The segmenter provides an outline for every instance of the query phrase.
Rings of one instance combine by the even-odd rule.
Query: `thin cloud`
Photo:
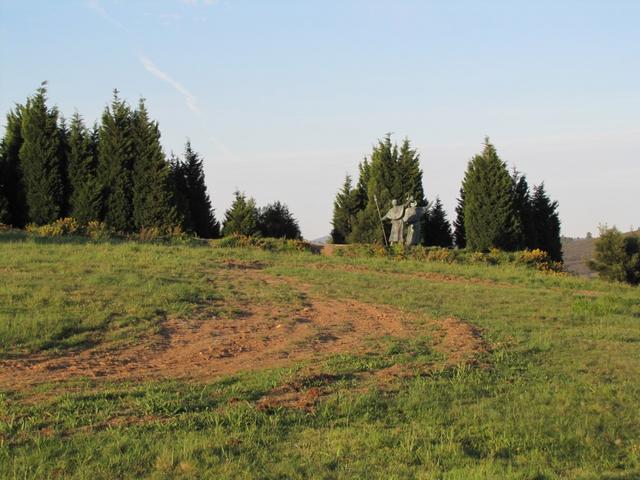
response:
[[[198,5],[203,5],[207,6],[212,5],[219,3],[219,0],[180,0],[181,3],[191,5],[197,6]]]
[[[113,25],[122,30],[127,31],[126,27],[120,22],[109,14],[105,8],[102,5],[99,0],[88,0],[87,5],[99,15]]]
[[[138,58],[147,71],[157,78],[167,83],[185,98],[188,109],[197,114],[201,114],[197,106],[197,98],[180,83],[161,70],[148,58],[142,55]]]

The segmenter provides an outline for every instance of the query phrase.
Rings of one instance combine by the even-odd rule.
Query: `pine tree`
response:
[[[397,183],[400,187],[396,187],[396,193],[398,201],[410,198],[416,201],[418,206],[426,206],[427,203],[425,198],[423,186],[423,174],[420,166],[419,155],[416,150],[411,148],[409,139],[405,139],[400,148],[397,163]]]
[[[517,243],[517,248],[527,248],[531,249],[536,248],[537,241],[535,228],[533,224],[532,209],[531,200],[528,183],[525,175],[523,175],[514,168],[512,175],[512,182],[514,205],[514,211],[520,225],[519,231],[521,235]]]
[[[22,113],[22,130],[23,142],[19,152],[20,162],[23,171],[29,220],[37,224],[45,224],[54,221],[64,213],[65,191],[63,165],[63,161],[60,156],[61,148],[61,141],[58,126],[58,111],[55,107],[50,109],[46,104],[46,82],[43,83],[35,95],[28,99],[27,104]]]
[[[178,217],[171,197],[170,180],[170,167],[162,150],[160,142],[160,133],[157,123],[150,120],[145,104],[144,99],[140,99],[137,110],[133,113],[132,126],[135,150],[135,160],[133,166],[133,193],[132,197],[133,205],[133,218],[136,229],[153,227],[162,228],[169,228],[178,225]]]
[[[560,223],[559,216],[557,212],[558,204],[556,201],[551,201],[547,195],[544,186],[544,182],[538,186],[534,187],[534,190],[531,202],[532,210],[533,227],[535,231],[536,240],[535,247],[547,252],[551,258],[557,261],[562,261],[562,249],[560,235]]]
[[[82,117],[76,112],[72,118],[70,125],[68,137],[68,175],[70,194],[70,214],[82,224],[98,219],[100,215],[101,199],[101,191],[96,174],[97,163],[96,152],[96,138],[95,129],[90,133],[85,126]]]
[[[220,226],[216,219],[207,190],[205,182],[205,178],[202,158],[192,148],[189,140],[185,147],[185,160],[182,168],[184,173],[186,190],[184,195],[187,199],[189,207],[189,217],[192,224],[193,231],[201,238],[216,238],[220,236]]]
[[[247,199],[244,193],[237,191],[234,194],[234,201],[229,209],[225,214],[224,225],[222,231],[223,236],[235,234],[250,236],[259,234],[259,213],[256,207],[255,202],[252,198]]]
[[[371,175],[370,163],[368,162],[367,158],[365,158],[359,165],[359,176],[357,185],[355,189],[355,207],[356,211],[361,211],[365,209],[368,201],[368,186]]]
[[[67,126],[66,120],[61,114],[58,124],[59,147],[58,150],[58,156],[60,163],[60,168],[62,176],[63,190],[63,197],[60,216],[65,217],[69,216],[70,212],[70,204],[71,188],[68,173],[69,140],[69,129]]]
[[[118,93],[115,89],[111,106],[106,108],[102,116],[102,121],[99,134],[98,157],[98,177],[103,193],[103,209],[102,216],[107,225],[117,232],[132,232],[136,229],[133,217],[133,200],[132,196],[133,182],[132,174],[135,158],[135,145],[132,122],[132,113],[130,107],[118,97]]]
[[[3,191],[0,191],[0,224],[8,224],[9,222],[9,205]]]
[[[189,204],[189,199],[187,194],[188,188],[185,172],[184,162],[177,156],[172,153],[169,160],[170,170],[170,183],[172,190],[172,194],[176,208],[178,220],[184,231],[191,232],[195,232]]]
[[[301,234],[298,223],[289,210],[287,206],[277,201],[261,209],[259,213],[258,226],[260,232],[263,237],[294,239],[301,239]]]
[[[356,196],[357,192],[352,188],[352,178],[347,174],[342,188],[338,193],[334,202],[334,206],[331,235],[333,244],[344,244],[351,232],[355,215],[357,212],[357,200]]]
[[[476,156],[469,162],[463,185],[465,195],[464,218],[467,247],[472,250],[485,251],[495,247],[507,250],[515,248],[518,236],[518,223],[513,208],[512,182],[505,163],[498,156],[494,146],[486,138],[482,154]]]
[[[23,142],[21,129],[23,105],[16,105],[15,110],[8,112],[5,134],[0,143],[0,194],[4,199],[4,212],[2,222],[21,228],[27,224],[27,215],[26,194],[24,190],[23,176],[19,158],[19,151]]]
[[[466,238],[464,218],[465,196],[464,187],[461,187],[457,201],[457,205],[455,210],[456,214],[456,218],[453,225],[454,232],[453,233],[455,244],[458,248],[462,249],[466,248]]]
[[[446,216],[442,203],[438,197],[436,197],[436,202],[429,210],[426,215],[426,221],[424,222],[423,239],[425,245],[430,246],[451,247],[453,240],[451,230],[451,226]]]

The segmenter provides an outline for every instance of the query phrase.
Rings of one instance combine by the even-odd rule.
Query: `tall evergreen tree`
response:
[[[45,224],[54,221],[64,213],[65,201],[65,187],[60,133],[58,127],[58,108],[48,108],[46,104],[46,81],[41,86],[33,96],[29,98],[22,114],[22,130],[23,142],[19,152],[20,162],[23,171],[29,220],[37,224]]]
[[[512,182],[514,205],[514,211],[520,225],[520,237],[517,243],[517,248],[525,248],[534,249],[537,243],[535,227],[533,223],[531,199],[527,180],[525,175],[521,174],[514,168],[512,175]]]
[[[133,114],[132,124],[135,152],[135,161],[133,165],[133,193],[132,197],[133,205],[133,218],[136,229],[153,227],[164,228],[172,227],[178,225],[178,219],[171,195],[170,182],[170,167],[162,150],[160,142],[160,133],[157,123],[149,119],[144,99],[140,99],[137,110]]]
[[[334,244],[344,244],[351,232],[355,214],[357,213],[357,191],[353,190],[351,175],[346,175],[343,186],[336,196],[334,203],[331,237]]]
[[[557,261],[562,261],[562,249],[560,235],[560,222],[557,210],[559,204],[555,201],[551,201],[547,195],[544,186],[544,182],[538,186],[534,187],[534,190],[531,202],[532,210],[533,227],[535,230],[536,240],[535,247],[547,252],[551,258]]]
[[[469,162],[463,185],[465,195],[464,218],[467,245],[471,250],[482,251],[495,247],[507,250],[515,248],[518,237],[518,224],[513,205],[512,182],[505,163],[498,156],[494,147],[487,137],[482,154],[476,156]]]
[[[429,210],[426,215],[426,221],[424,222],[423,241],[426,246],[430,246],[451,247],[453,240],[451,230],[451,226],[448,220],[441,201],[437,196],[435,203]]]
[[[462,249],[466,248],[466,236],[465,229],[464,216],[465,196],[464,187],[461,187],[457,201],[457,205],[455,210],[456,214],[456,218],[453,225],[453,235],[455,244],[458,248]]]
[[[234,200],[231,206],[225,214],[225,218],[222,233],[225,236],[235,234],[251,236],[259,234],[259,213],[254,200],[251,198],[247,199],[245,194],[238,191],[234,193]]]
[[[371,175],[370,163],[368,161],[366,157],[359,165],[359,173],[358,182],[355,189],[355,209],[358,211],[364,210],[368,201],[368,186]]]
[[[190,141],[187,141],[185,148],[185,160],[182,168],[184,173],[186,190],[185,195],[187,199],[189,207],[189,217],[191,221],[193,230],[200,238],[216,238],[220,236],[220,226],[216,219],[206,187],[205,180],[203,161],[199,154],[193,150]]]
[[[115,90],[111,105],[104,110],[99,134],[98,157],[98,178],[102,188],[103,196],[103,208],[102,217],[109,227],[119,232],[132,232],[136,229],[133,215],[133,170],[135,158],[135,139],[133,131],[131,108],[124,101],[119,98],[117,90]]]
[[[263,237],[294,239],[301,239],[301,232],[297,221],[293,216],[286,205],[277,201],[259,210],[258,228]]]
[[[96,136],[95,131],[90,133],[85,126],[82,117],[76,111],[71,120],[68,137],[68,175],[70,194],[70,214],[82,224],[99,219],[101,204],[101,190],[97,179]]]
[[[184,162],[179,157],[172,153],[169,160],[170,170],[170,182],[173,197],[176,208],[178,219],[184,231],[191,232],[195,232],[191,213],[188,195],[188,187],[185,172]]]
[[[415,149],[411,148],[409,139],[405,138],[400,148],[397,163],[397,183],[400,187],[396,187],[396,193],[399,201],[403,200],[409,197],[413,198],[419,206],[426,206],[427,203],[425,198],[423,186],[423,173],[420,167],[419,155]]]
[[[0,195],[3,199],[3,209],[2,222],[21,228],[27,223],[27,209],[22,174],[19,161],[19,150],[22,143],[21,126],[21,112],[23,108],[21,105],[16,105],[15,110],[11,110],[7,115],[7,122],[4,136],[0,142]]]

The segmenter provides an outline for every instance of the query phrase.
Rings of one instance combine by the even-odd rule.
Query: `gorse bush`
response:
[[[75,235],[82,235],[83,233],[82,228],[76,219],[71,217],[66,217],[55,220],[51,223],[39,226],[32,224],[27,225],[26,230],[30,233],[46,237],[57,237]]]

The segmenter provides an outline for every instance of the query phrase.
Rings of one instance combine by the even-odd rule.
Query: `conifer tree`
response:
[[[515,248],[518,236],[518,225],[513,206],[512,181],[505,163],[498,156],[494,146],[486,138],[482,154],[476,156],[469,162],[463,185],[465,195],[464,218],[467,247],[477,251],[485,251],[495,247],[507,250]]]
[[[174,203],[176,207],[178,219],[184,231],[191,232],[195,232],[189,204],[189,199],[187,194],[188,188],[185,172],[184,162],[177,156],[172,153],[169,160],[170,170],[170,181]]]
[[[423,239],[424,245],[429,246],[451,247],[453,239],[452,240],[451,226],[446,216],[442,203],[437,196],[435,203],[429,210],[426,215],[426,221],[424,222]]]
[[[419,155],[416,150],[411,148],[410,142],[406,137],[400,148],[397,162],[396,187],[394,193],[399,201],[407,199],[410,197],[417,202],[418,206],[424,206],[427,204],[424,193],[423,184],[423,175],[419,161]]]
[[[294,239],[301,239],[301,232],[297,221],[293,216],[286,205],[277,201],[259,210],[258,229],[263,237]]]
[[[238,191],[234,193],[234,200],[231,206],[225,214],[225,218],[222,232],[223,236],[235,234],[250,236],[259,235],[259,213],[254,200],[251,198],[247,199],[245,194]]]
[[[149,119],[144,99],[140,99],[137,110],[133,113],[132,124],[135,152],[135,160],[133,166],[133,196],[132,194],[134,224],[137,229],[153,227],[168,228],[178,225],[178,217],[171,197],[170,180],[170,167],[162,150],[160,142],[160,133],[157,123]]]
[[[98,219],[100,215],[101,199],[101,191],[96,174],[97,161],[94,142],[96,142],[95,131],[90,133],[85,126],[82,117],[77,112],[73,115],[70,125],[68,137],[68,175],[70,194],[70,214],[82,224]]]
[[[23,107],[16,104],[15,110],[11,110],[7,115],[5,134],[0,143],[0,194],[4,199],[4,213],[2,222],[21,228],[27,224],[27,214],[26,195],[24,189],[22,171],[20,166],[19,151],[22,144],[21,119]]]
[[[333,244],[344,244],[351,232],[355,214],[357,213],[357,192],[353,190],[351,177],[347,174],[342,188],[338,193],[334,202],[334,206],[331,235]]]
[[[555,201],[551,201],[547,195],[543,183],[538,186],[534,187],[534,190],[531,202],[532,210],[533,227],[535,230],[536,240],[535,247],[547,252],[551,258],[557,261],[562,261],[562,249],[560,235],[560,222],[557,210],[559,204]]]
[[[136,229],[133,217],[133,200],[132,196],[133,184],[133,170],[135,158],[135,138],[133,133],[132,114],[130,107],[118,97],[118,93],[115,89],[111,105],[104,110],[99,134],[98,157],[98,177],[103,193],[103,209],[102,216],[107,225],[118,232],[132,232]]]
[[[46,82],[42,83],[36,94],[29,98],[22,114],[22,131],[23,141],[19,154],[24,180],[29,220],[37,224],[45,224],[54,221],[64,213],[65,193],[63,162],[61,155],[61,140],[58,125],[58,110],[54,108],[48,108],[46,104]]]
[[[521,235],[517,243],[517,248],[527,248],[531,249],[536,248],[537,241],[535,228],[533,224],[531,199],[527,180],[525,175],[521,174],[514,168],[512,175],[512,183],[514,203],[514,211],[520,225],[520,230]]]
[[[355,208],[358,212],[364,210],[367,204],[368,198],[368,185],[370,178],[370,171],[371,173],[370,164],[365,156],[365,158],[359,165],[359,173],[358,182],[355,189]]]
[[[0,224],[8,224],[9,222],[9,205],[3,191],[0,191]]]
[[[457,205],[455,210],[456,214],[456,218],[453,225],[453,235],[455,244],[458,248],[462,249],[466,248],[466,239],[464,219],[465,193],[463,187],[461,187],[457,201]]]
[[[185,148],[185,160],[182,168],[185,180],[184,186],[187,188],[184,193],[189,206],[189,216],[193,230],[200,238],[216,238],[220,236],[220,226],[216,219],[206,187],[203,161],[199,154],[193,150],[190,141],[187,141]]]

